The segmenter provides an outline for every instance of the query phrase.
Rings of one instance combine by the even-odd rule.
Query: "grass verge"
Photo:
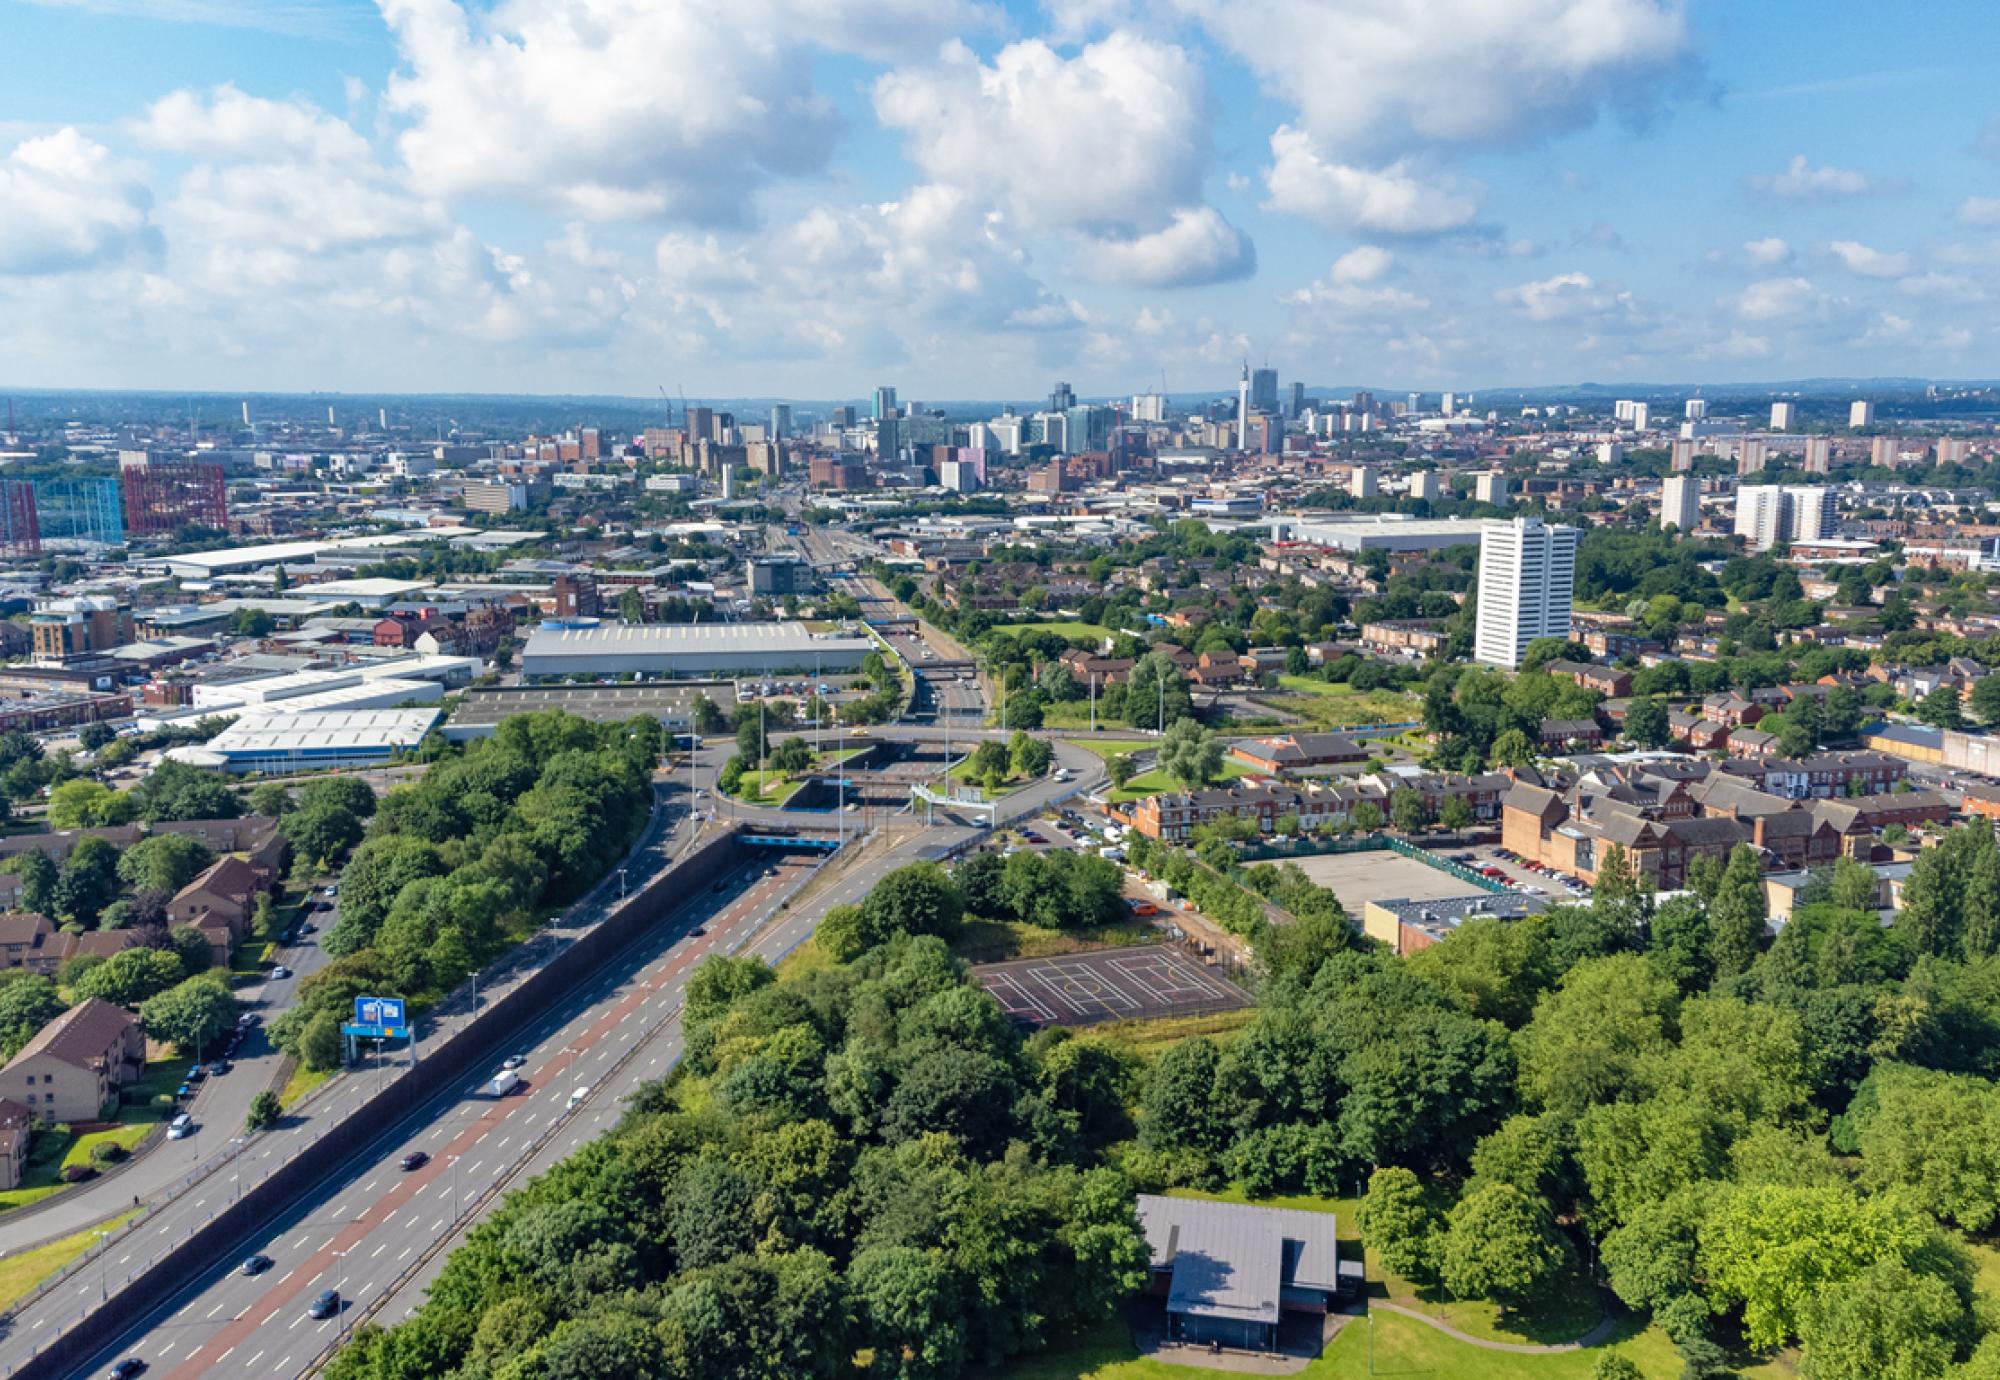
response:
[[[1179,788],[1178,783],[1166,772],[1157,768],[1131,778],[1124,787],[1114,790],[1108,797],[1111,802],[1118,803],[1133,801]],[[1225,756],[1216,784],[1222,784],[1252,774],[1252,769],[1243,763]]]
[[[953,953],[969,962],[984,963],[1016,958],[1044,957],[1102,949],[1158,943],[1163,938],[1157,929],[1138,921],[1123,922],[1085,930],[1061,930],[1042,927],[1020,921],[968,918],[952,941]]]
[[[1051,632],[1066,638],[1088,639],[1095,642],[1114,636],[1113,630],[1100,624],[1077,621],[1031,621],[996,625],[993,631],[1009,634]]]
[[[45,1243],[0,1259],[0,1308],[10,1307],[47,1279],[82,1256],[93,1244],[98,1233],[117,1230],[144,1210],[134,1209],[93,1228]]]

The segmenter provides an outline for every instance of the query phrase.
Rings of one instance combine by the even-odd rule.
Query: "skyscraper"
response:
[[[1797,425],[1797,404],[1789,401],[1781,401],[1772,403],[1770,411],[1769,429],[1773,431],[1789,431]]]
[[[1830,470],[1830,438],[1823,436],[1812,436],[1807,438],[1805,450],[1803,468],[1808,473],[1827,474]]]
[[[1066,412],[1076,405],[1076,394],[1067,382],[1060,381],[1055,384],[1049,397],[1049,411]]]
[[[1737,456],[1737,468],[1739,476],[1761,472],[1765,467],[1767,459],[1767,445],[1764,440],[1757,438],[1745,438],[1738,443]]]
[[[1504,472],[1490,471],[1479,474],[1475,480],[1475,501],[1496,506],[1506,506],[1508,499],[1508,481]]]
[[[1239,425],[1246,423],[1250,412],[1251,400],[1251,380],[1247,362],[1243,367],[1239,381],[1237,419]],[[1239,429],[1239,443],[1242,438]]]
[[[1578,533],[1577,528],[1545,524],[1540,518],[1524,517],[1507,522],[1489,521],[1482,528],[1474,654],[1478,661],[1511,669],[1519,666],[1528,644],[1539,637],[1569,637]]]
[[[1832,488],[1819,486],[1788,486],[1785,493],[1789,502],[1788,535],[1792,542],[1811,542],[1825,539],[1834,533],[1837,524],[1836,495]]]
[[[1445,417],[1450,417],[1454,414],[1455,404],[1454,394],[1448,390],[1441,394],[1440,403],[1440,414]]]
[[[1734,533],[1747,539],[1753,550],[1767,550],[1783,542],[1810,542],[1824,539],[1835,530],[1837,518],[1835,490],[1818,486],[1751,486],[1738,488]]]
[[[1290,399],[1289,414],[1291,418],[1296,419],[1302,416],[1305,409],[1305,386],[1302,381],[1294,381],[1290,387]]]
[[[1686,400],[1684,407],[1685,418],[1689,420],[1700,420],[1707,417],[1707,400],[1698,398]]]
[[[896,391],[894,387],[886,386],[879,386],[875,389],[873,418],[878,421],[895,416],[897,410]]]
[[[1851,404],[1849,425],[1852,430],[1873,426],[1875,418],[1873,401],[1857,400]]]
[[[1276,370],[1267,367],[1256,370],[1252,375],[1251,398],[1251,408],[1270,415],[1278,410],[1278,374]]]
[[[791,406],[786,404],[774,404],[771,410],[770,419],[771,439],[781,441],[789,438],[793,428],[793,415]]]
[[[1131,415],[1133,420],[1141,422],[1164,422],[1166,418],[1166,400],[1162,394],[1142,394],[1133,396],[1131,400]]]
[[[1410,479],[1409,494],[1412,499],[1435,502],[1439,498],[1440,486],[1438,472],[1434,470],[1424,470],[1413,474]]]
[[[1660,523],[1663,530],[1672,527],[1684,532],[1690,531],[1699,525],[1700,513],[1699,503],[1700,480],[1692,475],[1681,475],[1667,478],[1663,484]]]
[[[1676,437],[1671,441],[1670,458],[1670,469],[1679,474],[1692,470],[1695,442],[1689,438]]]

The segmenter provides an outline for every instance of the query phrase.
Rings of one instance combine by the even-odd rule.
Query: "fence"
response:
[[[1511,888],[1466,866],[1394,835],[1373,833],[1338,838],[1301,836],[1282,843],[1275,840],[1246,847],[1241,856],[1245,862],[1295,859],[1305,857],[1377,851],[1393,851],[1438,870],[1485,891],[1500,894],[1510,894]]]

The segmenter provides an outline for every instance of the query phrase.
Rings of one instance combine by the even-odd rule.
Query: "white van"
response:
[[[591,1089],[587,1084],[572,1091],[568,1100],[567,1110],[573,1111],[587,1101],[591,1095]]]
[[[171,1139],[178,1139],[185,1138],[191,1134],[194,1128],[194,1124],[189,1114],[183,1113],[176,1116],[169,1124],[167,1136]]]

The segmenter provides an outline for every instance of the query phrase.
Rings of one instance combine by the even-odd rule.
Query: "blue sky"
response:
[[[381,0],[0,0],[9,79],[0,89],[0,318],[11,323],[0,386],[526,391],[849,396],[886,381],[913,398],[1031,397],[1062,377],[1088,395],[1226,387],[1244,357],[1310,382],[1427,389],[1616,380],[1723,382],[1828,374],[1981,377],[1996,371],[1987,295],[2000,286],[2000,111],[1974,58],[2000,41],[2000,8],[1953,1],[1893,26],[1869,6],[1655,0],[1075,0],[993,5],[974,0]]]

